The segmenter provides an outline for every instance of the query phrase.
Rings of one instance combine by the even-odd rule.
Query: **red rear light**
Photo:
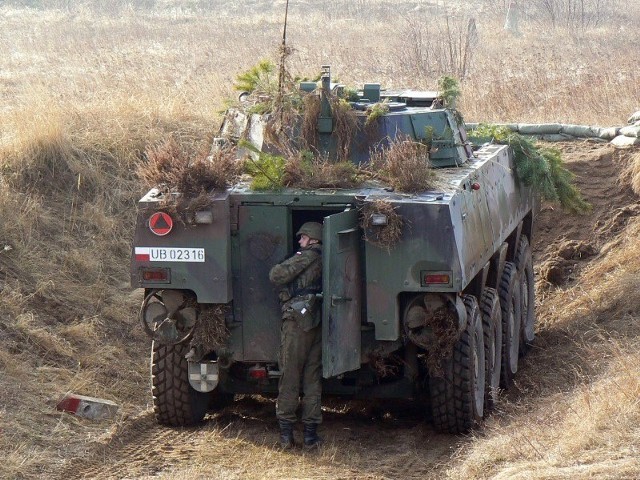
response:
[[[440,274],[438,275],[427,275],[425,278],[425,283],[428,284],[448,284],[449,282],[449,275]]]
[[[423,286],[438,285],[451,285],[452,283],[451,272],[424,272],[423,270],[422,275],[421,282]]]
[[[141,271],[141,275],[142,281],[146,282],[161,283],[170,283],[170,270],[166,268],[143,268]]]
[[[450,276],[441,274],[439,275],[427,275],[425,278],[425,283],[428,284],[448,284],[449,282],[449,277]]]
[[[255,366],[250,368],[248,372],[249,377],[253,379],[267,379],[268,377],[268,373],[266,369],[266,368],[259,366]]]

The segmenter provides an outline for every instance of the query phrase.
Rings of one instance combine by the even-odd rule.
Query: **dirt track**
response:
[[[323,435],[327,445],[321,454],[305,453],[301,450],[283,454],[276,445],[277,430],[273,415],[274,406],[271,400],[247,398],[239,400],[235,405],[207,418],[202,427],[186,429],[170,429],[157,426],[150,411],[130,421],[104,445],[99,446],[89,453],[85,461],[76,460],[59,478],[143,478],[157,475],[162,472],[172,478],[171,470],[184,471],[193,462],[201,463],[202,452],[208,450],[215,453],[216,465],[211,465],[211,478],[233,478],[245,468],[246,459],[233,457],[255,456],[258,449],[263,456],[285,459],[293,455],[299,457],[296,461],[312,464],[319,461],[315,472],[297,473],[302,478],[408,478],[420,471],[422,478],[437,478],[439,469],[449,462],[451,454],[462,440],[458,438],[434,433],[422,414],[413,407],[407,409],[400,405],[384,411],[375,411],[357,402],[339,403],[329,400],[324,412]],[[272,478],[278,469],[266,464],[263,470],[246,471],[237,478]],[[290,471],[282,478],[291,478],[297,475]]]
[[[246,396],[230,407],[208,418],[201,427],[190,429],[170,429],[157,426],[150,411],[125,421],[112,436],[85,446],[86,455],[69,463],[58,478],[204,478],[202,472],[207,471],[206,478],[442,478],[456,453],[462,451],[474,439],[437,434],[430,426],[426,414],[420,405],[403,403],[384,406],[327,399],[324,403],[325,421],[321,429],[327,445],[320,454],[310,454],[297,450],[292,453],[280,452],[276,445],[277,433],[273,412],[273,400]],[[585,216],[568,216],[556,207],[544,206],[540,215],[535,242],[536,269],[539,273],[551,260],[559,258],[563,261],[560,280],[563,284],[574,281],[580,270],[614,238],[629,217],[639,213],[637,199],[629,187],[620,185],[619,174],[626,164],[628,153],[614,150],[608,145],[578,142],[560,145],[568,166],[577,176],[576,183],[593,208],[593,212]],[[519,374],[529,383],[535,383],[536,367],[534,363],[541,355],[534,355],[525,362]],[[532,393],[520,392],[515,388],[507,398],[533,406],[537,399]],[[548,283],[541,281],[537,286],[549,295]],[[577,245],[589,245],[589,250],[582,250]]]

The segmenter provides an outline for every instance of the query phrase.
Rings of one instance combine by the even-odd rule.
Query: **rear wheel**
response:
[[[520,345],[520,355],[525,354],[535,337],[535,302],[534,279],[532,252],[528,239],[525,235],[521,235],[516,254],[515,261],[520,277],[521,305],[521,322]]]
[[[489,410],[493,408],[498,399],[501,373],[502,349],[502,318],[498,292],[492,288],[485,288],[481,298],[480,307],[481,311],[484,337],[484,346],[486,363],[485,382],[485,408]]]
[[[516,265],[511,262],[506,262],[504,268],[499,287],[499,292],[502,320],[502,354],[501,377],[501,386],[506,389],[511,383],[518,369],[518,364],[520,337],[521,301],[520,294],[520,285]]]
[[[433,423],[437,431],[455,433],[464,433],[471,429],[482,420],[484,412],[485,384],[485,359],[484,340],[481,315],[476,298],[471,295],[464,295],[464,301],[467,313],[467,326],[454,346],[452,357],[442,361],[443,375],[439,377],[431,376],[429,382]]]
[[[188,363],[185,356],[189,349],[189,344],[185,343],[173,345],[164,345],[153,341],[152,348],[152,358],[151,371],[153,400],[155,415],[158,423],[170,426],[185,426],[199,423],[204,417],[208,410],[212,394],[199,392],[192,388],[188,379]]]

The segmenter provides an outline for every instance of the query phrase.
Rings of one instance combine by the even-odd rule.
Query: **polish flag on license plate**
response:
[[[135,247],[135,260],[139,262],[149,262],[150,260],[150,248],[146,247]]]

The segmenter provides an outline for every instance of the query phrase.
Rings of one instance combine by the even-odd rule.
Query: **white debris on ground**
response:
[[[115,416],[118,410],[118,405],[112,401],[98,398],[79,395],[69,393],[63,397],[56,407],[57,411],[65,412],[92,420],[101,420],[111,418]]]

